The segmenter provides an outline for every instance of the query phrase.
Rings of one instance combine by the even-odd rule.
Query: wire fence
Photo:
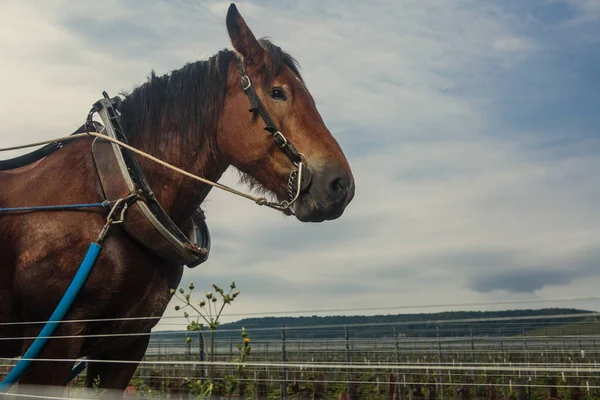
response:
[[[597,312],[554,315],[533,315],[489,318],[431,319],[374,323],[336,324],[319,324],[271,327],[257,326],[245,328],[250,342],[251,353],[243,363],[239,362],[240,350],[245,344],[240,329],[217,329],[213,339],[207,330],[190,332],[179,330],[153,332],[144,358],[139,364],[126,392],[129,397],[188,398],[200,397],[207,381],[214,383],[213,392],[214,398],[281,399],[395,399],[409,400],[484,399],[526,400],[554,398],[575,399],[600,399],[600,374],[599,355],[600,325]],[[69,384],[76,398],[86,378],[85,371]],[[0,380],[17,361],[10,358],[0,358]],[[115,332],[97,336],[119,336],[136,334]],[[89,362],[126,363],[118,360],[88,360]],[[36,359],[41,362],[55,362],[55,359]],[[237,382],[233,395],[229,396],[234,381]],[[71,336],[66,336],[52,340],[68,340]],[[10,337],[1,340],[16,340]]]

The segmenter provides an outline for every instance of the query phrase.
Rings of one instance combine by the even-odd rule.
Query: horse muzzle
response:
[[[333,220],[340,217],[353,198],[355,193],[355,182],[353,176],[346,169],[328,169],[312,171],[312,176],[311,183],[307,191],[301,194],[295,208],[295,215],[300,221],[307,222],[321,222],[327,220]]]

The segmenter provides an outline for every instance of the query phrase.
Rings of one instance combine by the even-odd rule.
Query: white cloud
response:
[[[503,52],[511,53],[515,52],[516,53],[525,52],[530,50],[534,48],[533,44],[528,40],[523,38],[512,36],[504,37],[497,39],[493,42],[493,47],[496,51]]]
[[[600,194],[597,175],[600,163],[595,157],[580,157],[557,161],[532,161],[528,153],[516,145],[499,141],[484,140],[477,142],[439,142],[434,145],[397,146],[354,163],[360,189],[343,219],[333,223],[341,226],[338,230],[317,226],[294,226],[294,222],[264,213],[238,199],[230,199],[225,207],[228,211],[225,221],[218,217],[216,204],[208,204],[209,219],[215,229],[228,228],[228,242],[215,242],[213,264],[202,272],[188,271],[184,277],[208,284],[242,276],[269,277],[265,282],[275,279],[288,295],[274,303],[268,301],[271,295],[268,285],[261,296],[253,292],[250,303],[236,305],[236,311],[265,310],[292,310],[301,304],[304,309],[321,309],[326,298],[326,308],[362,307],[366,304],[435,304],[444,302],[483,301],[490,297],[512,298],[514,294],[478,293],[466,286],[466,280],[474,275],[525,266],[543,271],[549,268],[569,268],[579,255],[591,248],[600,248],[600,219],[595,212],[595,200]],[[483,257],[479,264],[460,265],[450,259],[454,254],[504,254],[507,262],[501,265]],[[307,289],[325,283],[349,287],[347,292],[336,289],[334,293],[306,294]],[[450,175],[422,174],[419,169],[432,165],[438,171],[450,170]],[[557,297],[544,288],[536,294],[546,297]],[[578,296],[593,295],[593,290],[578,290]],[[579,280],[575,278],[572,283],[564,282],[563,288],[573,288]],[[255,233],[271,229],[274,234],[266,237]],[[220,203],[226,196],[215,193],[213,198]],[[272,246],[269,240],[278,235],[283,237]],[[308,231],[313,240],[301,240],[305,235]],[[237,282],[243,291],[245,279]],[[356,291],[356,285],[364,285],[364,290]],[[532,293],[520,296],[531,299]]]
[[[490,124],[488,102],[494,88],[488,68],[511,64],[544,47],[515,28],[515,19],[496,7],[476,0],[456,3],[446,1],[362,3],[305,1],[271,10],[254,3],[238,3],[238,7],[257,36],[268,36],[300,61],[303,74],[322,114],[347,152],[357,180],[356,198],[339,221],[318,225],[304,225],[230,194],[213,191],[205,205],[214,240],[210,261],[195,270],[185,272],[184,282],[193,278],[199,288],[236,280],[243,292],[235,312],[422,304],[505,299],[515,294],[475,292],[468,284],[473,274],[485,272],[486,265],[465,268],[443,260],[451,255],[481,252],[505,254],[515,265],[541,269],[562,259],[566,265],[587,249],[599,246],[600,219],[597,212],[599,162],[595,156],[550,157],[527,141],[508,136],[501,138]],[[80,2],[38,3],[0,2],[0,88],[0,147],[63,135],[78,126],[103,89],[113,94],[143,82],[152,67],[162,73],[229,46],[224,20],[227,2],[194,3],[142,2],[138,4],[114,2],[102,6],[112,11],[90,14],[89,5]],[[559,287],[543,287],[535,295],[552,297],[554,288],[562,293],[594,294],[594,285],[583,284],[580,277]],[[103,41],[92,33],[119,16],[123,31]],[[223,182],[238,188],[236,173],[227,173]],[[467,92],[468,86],[480,86],[484,95]],[[77,20],[92,17],[85,26],[75,26]],[[273,299],[274,288],[285,293]],[[583,146],[597,147],[599,143],[591,141]]]
[[[593,15],[598,16],[600,13],[600,0],[570,0],[570,4],[571,3],[580,9],[583,13],[588,14],[589,17]]]

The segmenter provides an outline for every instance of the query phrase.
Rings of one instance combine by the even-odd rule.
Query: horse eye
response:
[[[271,89],[271,97],[276,100],[286,100],[286,96],[284,91],[282,88],[278,87],[275,87]]]

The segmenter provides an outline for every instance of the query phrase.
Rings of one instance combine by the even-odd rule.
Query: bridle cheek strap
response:
[[[235,58],[238,70],[241,76],[241,80],[242,88],[248,97],[250,102],[249,112],[258,112],[265,123],[265,130],[271,134],[275,143],[297,167],[302,163],[303,165],[301,176],[300,191],[307,190],[312,180],[312,175],[309,169],[306,165],[305,157],[296,148],[281,132],[271,117],[266,108],[260,99],[247,73],[242,60],[237,54]],[[298,168],[291,174],[288,186],[296,187],[297,183],[296,181],[298,173]],[[298,197],[299,193],[294,193],[289,197],[295,201]]]

